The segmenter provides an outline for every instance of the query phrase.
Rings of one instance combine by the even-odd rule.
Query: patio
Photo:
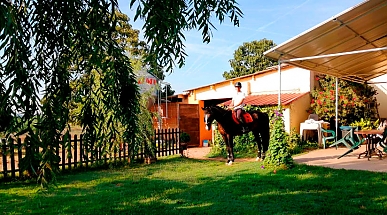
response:
[[[380,160],[376,157],[372,157],[368,162],[367,158],[362,158],[358,159],[358,155],[364,151],[367,146],[363,145],[360,148],[349,154],[337,160],[338,157],[348,151],[348,148],[340,148],[336,149],[335,147],[324,149],[320,149],[316,150],[300,155],[293,157],[295,162],[309,165],[320,166],[328,167],[336,169],[361,170],[373,171],[378,172],[387,172],[387,163],[386,158]]]
[[[376,157],[372,157],[368,162],[367,158],[362,158],[358,159],[358,155],[365,150],[365,145],[362,145],[360,148],[351,153],[344,157],[337,159],[337,158],[348,150],[347,148],[340,148],[336,149],[335,147],[324,149],[319,149],[315,150],[293,157],[296,163],[309,165],[316,166],[322,166],[336,169],[359,170],[371,171],[380,172],[387,172],[387,162],[386,158],[380,160]],[[188,157],[195,159],[209,159],[205,157],[210,151],[212,147],[203,147],[199,148],[188,148]],[[237,157],[236,162],[251,161],[255,161],[255,159],[238,159]],[[222,158],[223,159],[210,159],[213,160],[226,160]]]

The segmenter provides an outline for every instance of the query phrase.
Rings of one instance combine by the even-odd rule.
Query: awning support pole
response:
[[[281,62],[282,61],[278,60],[278,71],[279,81],[279,85],[278,100],[278,109],[280,109],[281,105]]]
[[[336,81],[335,85],[336,89],[334,90],[336,90],[335,103],[336,103],[335,106],[335,120],[336,118],[335,122],[336,136],[336,140],[337,142],[338,130],[338,79],[336,76]]]

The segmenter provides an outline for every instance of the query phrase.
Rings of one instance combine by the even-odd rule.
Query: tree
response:
[[[161,90],[161,98],[166,98],[164,97],[174,95],[175,91],[172,89],[170,85],[165,85]]]
[[[1,56],[0,87],[5,93],[0,100],[10,106],[10,113],[13,118],[12,122],[6,126],[7,137],[11,134],[26,134],[26,144],[35,158],[28,157],[23,158],[21,168],[27,170],[32,167],[32,171],[43,186],[55,178],[55,174],[58,170],[59,157],[55,152],[58,147],[68,147],[63,135],[70,130],[69,121],[69,107],[72,96],[71,92],[70,81],[73,77],[88,76],[86,87],[83,92],[84,105],[80,113],[80,121],[84,130],[84,143],[88,148],[92,145],[105,146],[113,139],[118,136],[131,145],[135,138],[139,95],[136,83],[136,79],[132,71],[129,60],[124,51],[116,41],[112,39],[112,33],[115,29],[117,17],[110,13],[118,7],[115,1],[110,2],[93,0],[79,1],[52,1],[35,0],[31,1],[13,1],[9,3],[1,0],[0,7],[0,32],[2,32],[0,39]],[[118,124],[123,128],[123,132],[115,129]]]
[[[229,79],[255,73],[264,70],[269,67],[277,65],[277,62],[268,58],[263,55],[264,52],[275,46],[272,40],[263,39],[259,41],[246,42],[242,45],[238,47],[238,48],[234,53],[234,58],[229,61],[232,68],[229,72],[224,71],[223,76],[226,80]]]
[[[117,0],[83,0],[55,1],[36,0],[26,1],[0,1],[0,88],[4,93],[0,93],[2,105],[7,104],[12,118],[11,122],[5,124],[6,136],[27,134],[27,144],[32,152],[37,152],[38,164],[36,176],[43,186],[55,179],[55,174],[58,170],[59,156],[54,152],[60,147],[69,147],[62,134],[70,131],[69,114],[72,97],[70,82],[73,78],[86,77],[81,97],[84,104],[79,114],[80,123],[83,128],[83,142],[86,147],[97,146],[110,147],[118,145],[117,137],[133,148],[138,130],[139,94],[135,75],[132,70],[131,63],[122,45],[114,39],[118,19],[114,12],[117,8]],[[150,55],[147,56],[148,62],[157,62],[157,68],[166,68],[170,72],[176,59],[179,66],[184,65],[185,56],[184,47],[184,31],[199,28],[202,32],[204,42],[210,42],[213,16],[223,23],[225,16],[230,16],[231,21],[237,26],[241,12],[235,0],[172,0],[146,1],[132,0],[130,4],[138,3],[136,16],[145,19],[145,37],[150,45]],[[25,163],[22,169],[35,164]]]
[[[139,30],[133,29],[129,21],[130,20],[128,16],[122,13],[117,9],[113,12],[116,19],[112,27],[114,28],[111,33],[111,39],[113,39],[121,49],[125,51],[125,54],[129,57],[131,65],[133,71],[127,71],[129,76],[131,72],[135,73],[134,68],[138,68],[137,72],[141,69],[146,69],[143,64],[143,60],[148,53],[148,48],[145,42],[139,40]],[[70,86],[72,94],[71,98],[70,107],[70,121],[72,124],[79,125],[82,123],[81,120],[82,117],[81,112],[84,107],[85,99],[84,91],[89,88],[93,88],[94,92],[99,89],[99,85],[95,83],[90,80],[91,77],[98,79],[103,75],[103,72],[99,70],[93,70],[91,75],[87,73],[81,74],[77,76],[70,82]],[[75,61],[69,69],[74,73],[78,66]],[[90,59],[84,59],[85,61]]]

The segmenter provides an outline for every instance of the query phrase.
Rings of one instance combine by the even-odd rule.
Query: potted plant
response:
[[[190,140],[190,135],[188,133],[184,132],[183,131],[180,135],[179,139],[180,141],[179,149],[181,156],[184,156],[183,151],[186,150],[187,150],[188,143]]]
[[[358,130],[370,130],[378,128],[379,124],[379,119],[373,122],[369,119],[364,119],[362,117],[360,121],[356,121],[350,124],[350,126],[357,127],[358,127]]]

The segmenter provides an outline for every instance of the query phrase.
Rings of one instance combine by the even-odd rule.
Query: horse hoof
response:
[[[225,164],[230,166],[230,164],[231,166],[233,162],[231,161],[227,161]]]

